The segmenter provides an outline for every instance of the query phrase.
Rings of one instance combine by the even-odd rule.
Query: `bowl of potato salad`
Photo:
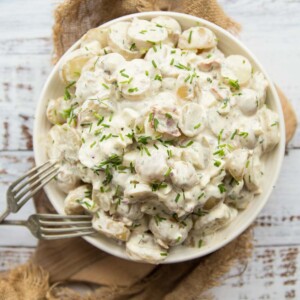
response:
[[[35,158],[38,165],[48,160],[56,160],[60,167],[60,172],[55,181],[45,187],[46,193],[57,211],[63,214],[91,214],[95,234],[84,238],[96,247],[121,258],[156,264],[184,261],[203,256],[222,247],[240,234],[250,225],[266,203],[278,177],[284,154],[284,122],[280,102],[271,80],[251,52],[229,33],[210,22],[184,14],[169,12],[150,12],[124,16],[90,30],[66,52],[54,68],[45,85],[37,108],[34,135]]]

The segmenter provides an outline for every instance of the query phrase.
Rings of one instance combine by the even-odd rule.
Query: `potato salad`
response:
[[[260,193],[264,174],[264,158],[279,142],[279,130],[278,115],[270,109],[266,103],[267,82],[262,73],[256,71],[246,57],[236,54],[225,56],[218,48],[218,38],[211,30],[195,23],[194,27],[184,28],[174,19],[167,16],[162,16],[147,20],[135,18],[130,22],[117,22],[108,27],[91,29],[81,38],[79,47],[64,57],[60,65],[60,77],[65,86],[61,97],[48,100],[47,117],[52,124],[48,139],[48,157],[60,163],[60,172],[56,179],[57,186],[66,194],[64,205],[66,214],[92,214],[94,231],[123,243],[130,259],[158,264],[168,257],[171,249],[178,246],[201,247],[209,243],[209,237],[229,224]]]

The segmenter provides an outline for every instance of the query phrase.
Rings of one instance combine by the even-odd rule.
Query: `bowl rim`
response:
[[[160,264],[175,263],[195,259],[209,254],[225,246],[247,229],[253,222],[266,204],[278,179],[284,157],[285,145],[285,126],[282,107],[275,87],[268,74],[255,56],[245,45],[229,32],[215,24],[202,18],[182,13],[172,12],[151,11],[147,12],[136,13],[119,17],[103,24],[98,27],[106,27],[117,22],[130,20],[135,17],[143,18],[146,17],[169,16],[178,19],[187,19],[190,21],[198,22],[202,25],[206,26],[211,29],[216,33],[220,33],[224,35],[234,43],[252,59],[264,75],[269,84],[269,88],[272,100],[279,117],[280,140],[277,146],[278,147],[279,157],[276,162],[276,167],[269,182],[270,186],[265,192],[265,196],[258,202],[252,215],[248,217],[247,221],[244,221],[240,227],[233,231],[225,238],[218,241],[215,245],[202,250],[194,254],[186,255],[181,254],[175,257],[171,255],[164,261]],[[43,158],[43,149],[38,140],[39,132],[39,128],[38,124],[46,117],[43,114],[43,106],[45,103],[46,94],[48,87],[59,69],[59,65],[65,57],[79,45],[80,39],[72,45],[59,60],[55,65],[49,75],[44,85],[37,104],[35,112],[35,117],[33,135],[33,147],[35,162],[37,166],[45,162]],[[120,253],[110,249],[109,245],[105,245],[94,238],[86,236],[84,239],[94,246],[110,254],[127,260],[131,260],[124,252]],[[51,203],[58,212],[62,213],[62,209],[58,203],[52,199],[51,194],[52,188],[47,184],[44,189]]]

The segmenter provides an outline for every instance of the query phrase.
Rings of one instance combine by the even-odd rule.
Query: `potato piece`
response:
[[[171,246],[176,246],[183,243],[187,237],[190,230],[193,224],[190,218],[183,219],[185,220],[181,222],[176,220],[165,215],[163,216],[157,215],[152,217],[149,223],[149,228],[154,236],[156,242],[164,248],[168,249]]]
[[[209,156],[209,148],[204,146],[197,142],[194,142],[192,145],[182,150],[182,159],[194,165],[195,168],[202,169],[206,168],[208,164]]]
[[[130,177],[127,182],[124,192],[124,197],[128,199],[130,203],[134,203],[138,201],[143,201],[147,200],[147,198],[155,197],[156,196],[152,191],[151,187],[149,185],[142,182],[140,180],[138,177]]]
[[[46,114],[49,121],[53,124],[62,124],[66,122],[67,120],[65,112],[70,109],[70,102],[64,100],[64,97],[60,97],[56,99],[51,99],[48,104]]]
[[[115,220],[110,216],[108,214],[101,210],[99,210],[94,216],[92,221],[92,225],[95,230],[101,233],[110,238],[113,238],[117,240],[124,241],[128,241],[130,235],[130,231],[125,225],[125,224],[119,221]]]
[[[241,55],[229,55],[224,61],[221,68],[221,74],[225,81],[226,82],[228,82],[231,87],[233,82],[236,82],[237,88],[239,84],[240,85],[244,85],[250,80],[252,72],[252,67],[248,59]]]
[[[192,27],[186,30],[181,34],[179,38],[178,47],[182,49],[206,49],[214,47],[217,45],[217,39],[215,35],[212,31],[207,28],[199,26],[195,27]]]
[[[243,177],[245,173],[245,168],[246,170],[249,155],[249,151],[245,149],[238,149],[228,154],[227,159],[225,166],[225,169],[238,181],[242,180]]]
[[[81,74],[82,69],[84,65],[88,62],[90,58],[98,54],[99,54],[101,48],[99,42],[95,41],[88,44],[83,48],[77,49],[72,52],[63,59],[60,69],[59,73],[61,78],[65,83],[69,83],[78,80]]]
[[[250,88],[256,91],[258,96],[258,107],[262,107],[265,103],[266,98],[266,94],[268,85],[268,82],[264,76],[261,72],[255,72],[250,83]]]
[[[157,133],[163,134],[164,138],[168,139],[171,138],[178,137],[182,134],[178,128],[179,116],[179,112],[175,106],[163,107],[160,105],[156,105],[152,107],[152,108],[150,113],[146,119],[145,130],[148,135],[147,127],[150,127],[151,129],[149,133],[151,135],[157,135]]]
[[[96,27],[98,28],[93,28],[87,31],[87,32],[81,39],[81,46],[82,48],[86,46],[88,44],[94,41],[98,41],[102,49],[103,48],[108,46],[107,39],[108,32],[108,28],[102,28]]]
[[[259,153],[255,152],[249,159],[249,162],[247,167],[245,170],[244,181],[248,190],[255,193],[255,194],[259,194],[261,191],[261,185],[263,173],[263,164],[259,157]]]
[[[142,20],[135,18],[131,23],[128,29],[128,36],[135,44],[138,49],[143,53],[155,44],[159,44],[160,42],[164,42],[168,37],[168,33],[166,28],[162,27],[156,26],[157,25],[146,20]]]
[[[163,261],[168,255],[167,251],[157,244],[152,234],[146,233],[132,233],[129,240],[126,244],[126,251],[129,257],[134,260],[138,261],[149,262],[147,263],[157,264]]]
[[[83,101],[89,99],[99,99],[99,101],[103,99],[108,99],[110,96],[112,92],[112,85],[106,82],[104,78],[100,75],[99,74],[94,72],[87,71],[82,73],[76,84],[76,91],[75,93],[76,97],[77,97]]]
[[[176,84],[176,94],[178,99],[185,101],[189,101],[198,102],[198,101],[201,96],[201,90],[198,84],[197,77],[198,77],[197,73],[192,73],[184,72],[178,76]]]
[[[77,173],[77,167],[69,164],[64,164],[60,166],[58,175],[56,177],[56,183],[59,189],[65,193],[69,193],[70,191],[75,189],[80,183],[80,178]]]
[[[69,193],[65,199],[64,204],[64,208],[65,212],[67,215],[78,214],[82,214],[84,213],[84,209],[82,205],[81,206],[81,201],[89,196],[91,191],[91,187],[87,185],[82,185],[71,191]]]
[[[153,93],[157,92],[161,85],[161,81],[156,79],[159,78],[160,80],[161,76],[159,70],[155,67],[156,65],[141,59],[137,59],[130,61],[126,62],[119,67],[117,77],[118,86],[120,91],[125,98],[132,100],[138,100],[143,98]]]
[[[65,160],[72,163],[78,161],[78,155],[79,149],[81,145],[81,140],[79,135],[75,129],[71,127],[67,124],[60,125],[54,125],[50,130],[48,135],[49,147],[47,148],[48,152],[49,159],[54,159],[60,161]]]
[[[165,179],[165,175],[169,168],[167,164],[167,155],[166,151],[158,150],[153,147],[148,148],[150,156],[145,153],[138,155],[136,160],[135,169],[137,173],[141,178],[147,182],[156,182],[154,181],[160,182]]]
[[[256,114],[257,110],[258,110],[259,104],[258,96],[257,92],[251,89],[245,89],[247,88],[243,89],[242,90],[242,91],[235,96],[235,100],[237,104],[237,105],[243,114],[249,116]]]
[[[205,113],[204,113],[202,108],[199,104],[193,103],[188,103],[182,107],[182,111],[181,118],[178,125],[181,130],[185,135],[189,137],[193,137],[199,134],[205,126],[205,122],[206,118]]]
[[[179,23],[175,19],[168,16],[159,16],[152,19],[151,22],[156,24],[156,26],[161,27],[161,26],[167,29],[168,34],[168,38],[165,42],[172,45],[176,45],[178,41],[179,36],[181,33],[181,27]]]
[[[278,144],[280,139],[278,115],[274,112],[269,109],[265,106],[260,110],[258,114],[260,123],[261,124],[263,133],[259,141],[262,149],[264,153],[269,152],[274,149],[274,147]]]
[[[143,55],[138,50],[136,47],[135,43],[130,38],[127,33],[128,33],[128,28],[130,27],[131,23],[132,22],[119,22],[110,26],[108,30],[108,34],[107,38],[108,44],[111,48],[113,52],[116,52],[120,54],[126,59],[130,60],[132,59],[141,57]]]
[[[222,203],[220,203],[220,204],[214,207],[210,212],[210,213],[205,215],[198,218],[194,225],[194,229],[195,231],[200,233],[200,232],[206,235],[211,234],[223,228],[229,224],[237,215],[238,213],[236,209],[229,207],[226,205]]]
[[[170,177],[172,181],[173,184],[178,187],[183,189],[187,189],[192,187],[198,183],[198,179],[197,174],[192,164],[188,162],[182,161],[177,161],[173,163],[171,163],[171,168]]]

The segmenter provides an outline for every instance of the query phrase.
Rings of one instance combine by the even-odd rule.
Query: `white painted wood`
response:
[[[34,110],[42,87],[51,69],[51,28],[53,23],[52,10],[57,1],[23,0],[0,0],[0,210],[4,207],[5,193],[9,183],[33,165],[30,136],[32,132]],[[300,299],[300,284],[296,279],[300,277],[299,264],[300,230],[300,208],[299,204],[300,186],[299,181],[300,151],[300,128],[297,133],[290,146],[291,150],[286,158],[278,183],[267,205],[258,218],[255,230],[255,250],[253,258],[243,275],[226,279],[223,285],[213,290],[217,299],[249,299]],[[300,119],[300,100],[298,71],[300,67],[300,39],[299,35],[300,21],[300,0],[242,0],[238,1],[226,0],[219,0],[227,13],[243,25],[243,29],[240,38],[257,56],[273,79],[283,90],[291,100]],[[26,261],[33,249],[24,246],[34,247],[36,241],[25,228],[4,228],[0,226],[0,271]],[[33,205],[29,202],[15,218],[25,218],[33,212]],[[235,267],[228,276],[236,274],[241,270]]]

